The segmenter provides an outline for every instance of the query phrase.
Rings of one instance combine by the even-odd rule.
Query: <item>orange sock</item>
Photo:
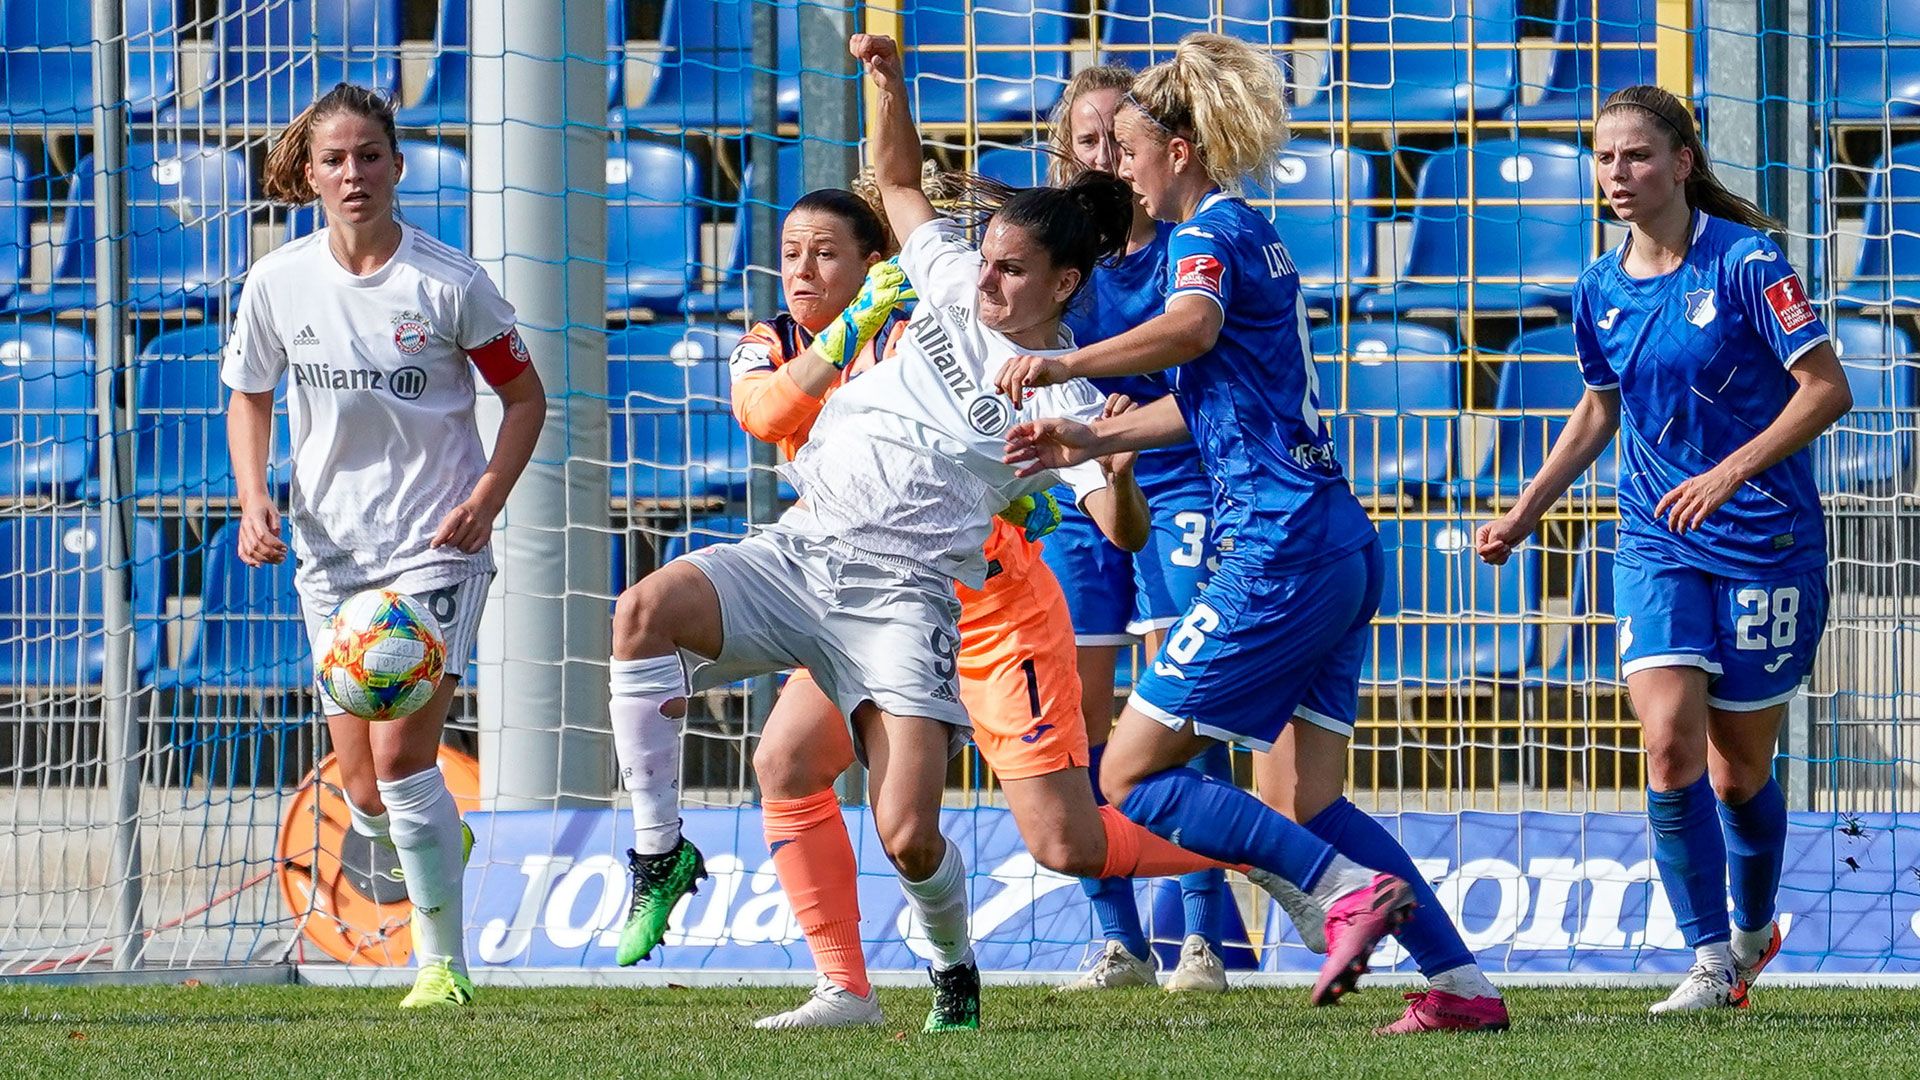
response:
[[[850,992],[864,996],[871,990],[860,937],[856,857],[834,792],[829,790],[801,799],[764,801],[762,807],[764,832],[778,879],[789,900],[821,975]]]
[[[1176,876],[1194,871],[1222,867],[1226,865],[1176,846],[1130,821],[1113,805],[1103,805],[1099,808],[1107,842],[1108,856],[1100,877],[1155,877]]]

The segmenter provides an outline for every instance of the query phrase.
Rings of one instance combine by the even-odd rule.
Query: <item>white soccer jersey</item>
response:
[[[427,592],[494,569],[490,548],[476,553],[429,545],[446,514],[470,496],[488,461],[475,423],[475,373],[467,353],[514,332],[515,312],[472,258],[404,223],[401,244],[383,268],[363,277],[351,274],[332,256],[326,228],[285,245],[256,262],[248,274],[222,364],[222,379],[231,389],[252,393],[271,391],[290,373],[288,403],[293,455],[290,514],[299,562],[296,579],[304,598],[333,604],[358,590],[379,585],[410,593]]]
[[[991,530],[990,518],[1017,498],[1066,482],[1080,501],[1107,483],[1096,462],[1021,478],[1002,461],[1006,431],[1016,420],[1058,416],[1089,422],[1100,415],[1105,398],[1084,378],[1037,390],[1018,412],[994,384],[1001,367],[1016,354],[1055,355],[1071,349],[1071,334],[1061,329],[1069,348],[1036,354],[977,322],[977,281],[982,258],[953,220],[935,219],[912,232],[898,259],[920,300],[892,357],[853,378],[826,401],[807,444],[783,471],[795,484],[821,530],[859,549],[913,560],[978,589],[988,571],[982,551]]]

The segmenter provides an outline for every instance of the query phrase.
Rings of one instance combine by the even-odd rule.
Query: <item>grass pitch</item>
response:
[[[1920,1067],[1920,991],[1783,989],[1757,991],[1751,1012],[1651,1021],[1645,1011],[1653,990],[1516,989],[1509,994],[1516,1028],[1503,1035],[1376,1038],[1368,1030],[1399,1015],[1396,992],[1378,986],[1337,1008],[1312,1010],[1300,989],[1249,989],[1213,998],[1176,997],[1151,989],[1055,998],[1042,989],[987,987],[983,1031],[931,1037],[917,1032],[931,995],[924,990],[880,990],[889,1025],[859,1031],[764,1033],[750,1029],[753,1018],[797,1004],[803,989],[483,989],[470,1014],[404,1015],[394,1008],[401,991],[298,987],[0,987],[0,1061],[8,1079],[48,1077],[150,1078],[432,1077],[493,1078],[743,1076],[796,1080],[814,1076],[967,1078],[1086,1077],[1497,1078],[1544,1077],[1913,1077]]]

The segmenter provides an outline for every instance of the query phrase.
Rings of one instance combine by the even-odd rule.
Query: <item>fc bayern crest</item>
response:
[[[416,312],[404,312],[394,318],[394,340],[396,347],[401,354],[410,356],[420,353],[425,347],[429,337],[430,329],[423,316]]]

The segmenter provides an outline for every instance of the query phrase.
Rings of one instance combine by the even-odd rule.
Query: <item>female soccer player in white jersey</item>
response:
[[[1108,543],[1089,519],[1062,503],[1062,521],[1046,542],[1043,556],[1062,586],[1072,616],[1089,747],[1089,771],[1097,791],[1100,765],[1113,720],[1115,674],[1121,646],[1141,637],[1150,656],[1195,597],[1218,556],[1208,536],[1212,494],[1191,444],[1142,453],[1134,470],[1148,501],[1154,529],[1146,549],[1134,554]],[[1066,317],[1077,345],[1086,346],[1136,327],[1163,310],[1165,255],[1173,226],[1155,222],[1138,202],[1124,258],[1095,269],[1091,284]],[[1119,65],[1095,65],[1074,74],[1049,120],[1049,142],[1056,182],[1089,171],[1114,172],[1119,156],[1112,129],[1122,96],[1131,88],[1136,71]],[[1092,967],[1061,990],[1095,990],[1154,984],[1154,958],[1139,918],[1131,879],[1085,877],[1081,880],[1106,943]],[[1217,867],[1180,876],[1185,932],[1177,965],[1165,983],[1170,992],[1221,992],[1227,987],[1222,938],[1235,910],[1222,873]],[[1156,375],[1091,380],[1099,390],[1145,403],[1167,395],[1168,385]],[[1193,763],[1206,775],[1232,782],[1227,745],[1215,744]],[[1319,925],[1301,928],[1318,939]]]
[[[1827,613],[1825,530],[1806,446],[1851,407],[1851,393],[1827,333],[1780,248],[1764,233],[1779,226],[1716,180],[1687,105],[1662,88],[1636,85],[1608,97],[1593,132],[1597,180],[1629,238],[1584,271],[1574,295],[1575,347],[1588,388],[1538,474],[1507,514],[1478,530],[1477,549],[1488,562],[1503,563],[1619,431],[1621,442],[1620,535],[1613,573],[1623,671],[1648,752],[1648,810],[1660,880],[1695,963],[1678,988],[1651,1012],[1688,1012],[1746,1005],[1749,986],[1781,946],[1774,910],[1788,826],[1784,798],[1771,773],[1784,710],[1811,669]]]
[[[1507,1012],[1409,858],[1391,835],[1343,798],[1345,753],[1357,711],[1359,668],[1382,585],[1379,537],[1342,476],[1319,406],[1297,271],[1270,223],[1231,193],[1248,177],[1270,169],[1287,136],[1280,72],[1269,57],[1233,37],[1198,33],[1182,39],[1173,58],[1141,73],[1115,121],[1121,168],[1154,218],[1179,224],[1169,242],[1166,312],[1123,334],[1065,355],[1022,357],[1004,366],[999,385],[1014,399],[1067,378],[1169,372],[1173,394],[1131,413],[1089,425],[1056,419],[1022,424],[1009,442],[1009,460],[1058,467],[1096,452],[1173,445],[1192,437],[1216,490],[1214,528],[1221,564],[1141,678],[1115,728],[1102,768],[1106,794],[1128,817],[1198,853],[1272,872],[1302,888],[1324,910],[1328,956],[1312,995],[1316,1004],[1331,1004],[1354,986],[1377,942],[1396,929],[1433,984],[1387,1032],[1505,1028]],[[1233,786],[1212,782],[1185,763],[1215,738],[1274,752],[1266,784],[1304,827]]]
[[[363,589],[386,588],[410,595],[438,619],[446,643],[446,676],[430,703],[405,718],[375,725],[345,713],[321,689],[320,700],[343,775],[354,830],[395,847],[414,909],[412,932],[420,972],[402,1008],[470,1003],[462,934],[463,824],[435,760],[445,716],[468,660],[494,565],[488,545],[492,524],[532,453],[545,417],[544,388],[516,331],[513,310],[473,259],[394,217],[394,189],[403,169],[390,101],[359,87],[341,83],[300,114],[282,133],[267,160],[262,188],[273,201],[298,206],[320,200],[328,225],[257,260],[248,274],[223,362],[222,379],[230,387],[229,442],[242,504],[238,554],[250,565],[281,562],[288,554],[266,472],[276,385],[287,375],[293,463],[290,506],[298,588],[317,659],[324,649],[323,624],[339,601]],[[506,406],[490,460],[475,425],[476,368]]]
[[[710,547],[671,562],[622,594],[615,612],[612,721],[624,765],[652,779],[633,794],[637,825],[658,855],[637,848],[634,918],[649,930],[642,955],[661,938],[671,909],[702,872],[700,855],[678,832],[679,719],[689,690],[801,665],[852,726],[855,745],[867,762],[874,824],[934,953],[935,1002],[927,1030],[978,1027],[978,976],[967,935],[966,875],[961,855],[938,831],[947,762],[971,722],[959,696],[956,581],[979,590],[990,572],[983,552],[993,517],[1014,500],[1065,479],[1110,537],[1137,548],[1147,533],[1146,501],[1129,477],[1114,486],[1096,465],[1018,478],[1000,457],[1015,411],[995,390],[992,377],[1012,355],[1061,346],[1061,315],[1095,263],[1124,245],[1131,199],[1123,183],[1099,176],[1068,190],[1040,188],[1013,196],[987,220],[977,249],[961,223],[938,217],[920,189],[919,140],[906,106],[900,62],[891,40],[858,35],[850,43],[879,90],[881,136],[875,139],[876,179],[891,223],[906,239],[897,263],[919,302],[894,355],[833,392],[786,472],[802,500],[766,531],[737,544]],[[845,314],[788,365],[798,382],[850,361],[901,295],[884,296],[879,272]],[[1099,416],[1105,398],[1083,381],[1044,391],[1024,406],[1038,415]]]

